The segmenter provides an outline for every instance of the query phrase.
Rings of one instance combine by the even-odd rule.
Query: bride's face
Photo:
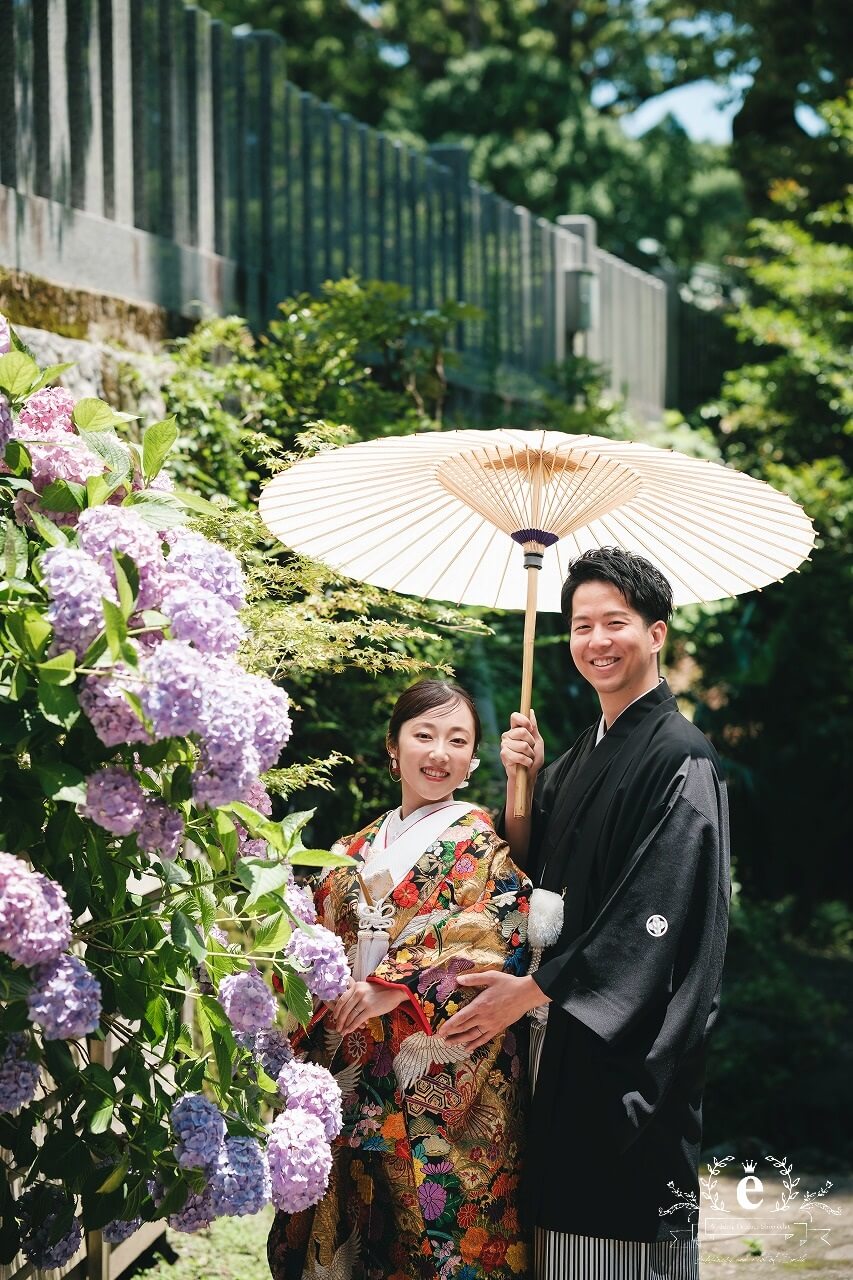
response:
[[[404,817],[415,808],[451,797],[453,792],[466,777],[475,748],[475,730],[472,712],[462,700],[428,709],[420,716],[404,722],[400,729],[398,741],[389,748],[398,760],[402,790],[402,805]]]

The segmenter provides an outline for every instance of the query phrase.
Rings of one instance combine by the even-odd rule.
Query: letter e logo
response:
[[[741,1179],[737,1185],[736,1196],[738,1204],[745,1210],[756,1209],[763,1203],[763,1184],[760,1178],[753,1174],[749,1174]],[[750,1190],[758,1193],[762,1198],[754,1201],[749,1198]]]

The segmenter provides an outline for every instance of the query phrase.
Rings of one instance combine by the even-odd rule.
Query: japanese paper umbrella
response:
[[[324,452],[299,462],[272,480],[261,493],[260,513],[267,526],[287,546],[356,579],[419,597],[503,609],[525,609],[521,710],[530,713],[536,606],[559,612],[561,587],[570,561],[585,550],[609,544],[643,556],[658,566],[672,584],[675,604],[716,600],[766,586],[797,567],[811,552],[815,532],[806,514],[790,498],[763,482],[719,464],[642,444],[547,431],[506,429],[435,432],[377,439]],[[526,771],[520,768],[516,781],[516,813],[521,817],[527,810]]]

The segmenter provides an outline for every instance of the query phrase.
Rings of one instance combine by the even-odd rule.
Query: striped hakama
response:
[[[699,1280],[698,1245],[697,1240],[648,1242],[614,1240],[560,1232],[534,1227],[533,1280]],[[530,1019],[530,1058],[529,1063],[531,1087],[535,1088],[547,1024]]]

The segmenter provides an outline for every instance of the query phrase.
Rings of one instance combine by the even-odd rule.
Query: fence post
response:
[[[557,223],[580,241],[581,247],[580,259],[577,265],[584,271],[592,273],[597,271],[597,224],[595,219],[588,215],[578,215],[568,214],[557,217]],[[569,330],[565,332],[565,354],[579,354],[591,359],[600,360],[603,354],[601,338],[599,330],[600,317],[596,313],[598,308],[592,307],[592,327],[587,330]],[[558,279],[557,284],[564,309],[565,305],[566,280],[565,273],[570,264],[565,259],[557,264]]]

